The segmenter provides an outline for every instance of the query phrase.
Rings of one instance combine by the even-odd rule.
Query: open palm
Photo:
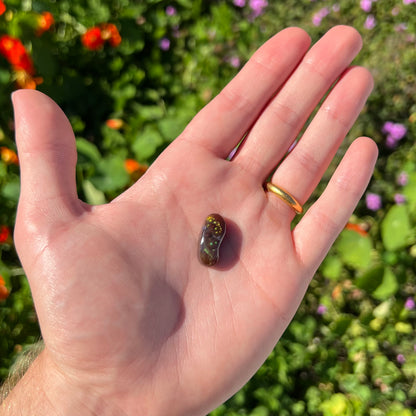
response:
[[[276,196],[264,191],[264,182],[277,165],[271,181],[290,191],[302,204],[307,201],[373,88],[370,74],[360,66],[347,69],[362,43],[355,29],[337,26],[325,35],[308,53],[309,37],[300,28],[285,29],[263,46],[225,89],[197,115],[182,134],[170,145],[138,182],[108,205],[90,207],[77,199],[75,180],[76,149],[71,126],[59,108],[49,98],[35,91],[20,91],[14,95],[17,139],[22,175],[22,191],[15,234],[18,251],[29,279],[45,343],[43,361],[50,373],[57,372],[73,390],[87,391],[87,396],[127,415],[203,415],[220,404],[244,384],[261,365],[292,318],[318,265],[347,221],[368,182],[377,156],[374,142],[363,137],[354,141],[321,197],[314,203],[292,231],[293,210]],[[206,216],[214,211],[222,215],[228,224],[219,263],[210,269],[199,262],[197,254],[200,232]],[[295,148],[284,157],[314,108],[339,78]],[[244,142],[231,162],[226,157],[248,131]],[[58,399],[51,388],[50,400]]]

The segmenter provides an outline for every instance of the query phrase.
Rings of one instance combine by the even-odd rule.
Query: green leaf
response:
[[[10,81],[10,70],[0,69],[0,84],[8,84]]]
[[[408,184],[403,187],[402,192],[405,197],[410,210],[413,214],[416,210],[416,172],[411,172],[408,176]]]
[[[361,384],[359,379],[356,374],[346,374],[344,375],[340,375],[340,380],[339,380],[342,390],[354,395],[359,396],[360,400],[365,402],[371,399],[371,389],[366,385]]]
[[[375,307],[373,311],[373,315],[377,318],[382,319],[386,318],[390,315],[392,304],[392,303],[391,299],[388,299],[376,307]]]
[[[334,255],[330,255],[326,257],[321,266],[321,272],[323,276],[329,279],[336,280],[338,280],[341,274],[343,266],[342,262],[339,258],[339,257]]]
[[[412,411],[403,407],[402,403],[394,402],[386,414],[386,416],[412,416]]]
[[[101,191],[106,192],[118,191],[128,184],[129,180],[129,176],[124,167],[124,161],[121,157],[115,156],[110,156],[103,159],[99,162],[98,167],[99,174],[91,179],[93,185]]]
[[[353,415],[353,408],[351,404],[346,396],[340,393],[336,393],[331,396],[330,399],[326,400],[321,404],[320,409],[323,412],[324,416],[348,416]]]
[[[383,243],[387,251],[392,251],[404,248],[408,245],[408,239],[411,234],[411,226],[406,205],[394,205],[387,213],[381,224],[381,234]]]
[[[171,141],[177,137],[183,131],[187,124],[188,120],[184,121],[177,117],[166,117],[158,122],[158,126],[162,134],[167,140]]]
[[[137,91],[135,86],[130,84],[123,87],[115,88],[112,92],[112,94],[115,99],[114,111],[116,112],[118,111],[122,111],[123,107],[124,107],[127,101],[135,97]]]
[[[384,266],[380,265],[368,270],[364,273],[356,278],[355,281],[356,286],[364,290],[368,293],[372,293],[381,283],[383,278],[384,270]]]
[[[348,315],[344,314],[346,315],[341,315],[336,318],[335,321],[331,322],[330,326],[330,330],[335,334],[341,336],[345,333],[351,324],[352,322],[352,318]]]
[[[251,412],[251,416],[267,416],[270,414],[268,410],[265,406],[258,406]]]
[[[395,330],[399,333],[408,334],[412,334],[413,332],[413,328],[411,324],[409,323],[401,322],[397,322],[395,325]]]
[[[92,143],[82,138],[78,138],[76,141],[76,146],[78,153],[79,158],[79,162],[82,163],[82,159],[86,159],[89,161],[91,161],[96,164],[101,160],[101,155],[97,147]]]
[[[399,288],[399,286],[396,277],[390,268],[386,267],[384,270],[384,272],[381,284],[377,288],[372,294],[373,297],[379,300],[384,300],[389,298],[395,294]]]
[[[370,266],[371,262],[372,242],[368,236],[363,236],[352,230],[343,230],[336,243],[336,249],[342,261],[349,266],[358,269],[364,269]]]
[[[147,126],[144,130],[138,137],[133,144],[132,148],[138,161],[144,161],[154,155],[157,149],[163,142],[162,137],[157,129],[151,126]]]
[[[155,105],[149,105],[147,106],[139,106],[138,108],[138,112],[141,118],[147,121],[161,119],[165,114],[164,110],[162,107]]]
[[[408,377],[414,379],[416,378],[416,360],[413,354],[412,357],[408,360],[405,363],[402,368],[403,373]]]
[[[83,190],[86,198],[86,202],[92,205],[99,205],[104,204],[106,203],[106,199],[104,193],[96,188],[90,181],[86,180],[84,180],[82,184]]]
[[[20,183],[19,179],[12,179],[4,185],[2,190],[1,191],[2,194],[5,198],[10,200],[14,202],[18,202],[20,193]]]

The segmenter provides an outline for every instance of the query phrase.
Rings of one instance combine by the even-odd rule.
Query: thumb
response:
[[[42,93],[32,90],[20,90],[13,93],[12,98],[15,116],[16,140],[18,151],[21,174],[21,190],[16,228],[15,233],[19,235],[19,227],[24,234],[34,228],[38,230],[47,230],[59,220],[66,220],[80,209],[76,190],[75,171],[77,155],[74,136],[70,123],[62,111],[55,102]]]

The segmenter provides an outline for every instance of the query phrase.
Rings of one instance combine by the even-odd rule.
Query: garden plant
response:
[[[221,90],[260,45],[275,33],[288,26],[300,26],[316,40],[334,25],[347,24],[357,28],[365,43],[356,63],[370,68],[376,84],[365,108],[345,141],[344,150],[355,136],[370,136],[378,143],[380,155],[373,178],[363,199],[318,271],[294,319],[268,359],[248,384],[227,402],[212,412],[212,416],[329,415],[416,416],[416,210],[416,0],[304,0],[283,2],[270,0],[178,0],[174,1],[94,0],[0,0],[0,221],[0,382],[4,380],[19,354],[41,338],[28,284],[14,247],[13,230],[19,192],[19,161],[15,146],[10,93],[19,88],[35,88],[52,97],[69,117],[76,136],[78,153],[77,180],[79,197],[90,204],[100,204],[110,201],[138,179],[166,146],[176,138],[193,116]],[[325,179],[318,191],[325,187]]]

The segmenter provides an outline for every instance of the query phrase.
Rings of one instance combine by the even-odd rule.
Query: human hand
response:
[[[139,181],[109,204],[91,207],[78,200],[75,182],[76,151],[74,137],[67,118],[51,100],[36,91],[18,91],[14,96],[16,135],[21,167],[22,186],[15,232],[16,247],[29,280],[46,348],[36,362],[40,373],[49,380],[36,380],[52,407],[48,414],[64,414],[64,409],[78,409],[71,414],[180,415],[203,415],[213,409],[244,385],[266,358],[293,317],[313,275],[358,202],[370,178],[377,154],[375,143],[363,137],[353,142],[321,197],[308,210],[292,231],[293,210],[276,196],[263,190],[264,181],[278,164],[271,181],[290,191],[302,204],[307,201],[363,106],[373,84],[368,70],[359,67],[347,68],[361,47],[361,39],[353,28],[336,26],[308,51],[310,39],[300,28],[285,29],[265,44],[222,92],[198,114],[181,135],[161,155]],[[197,251],[200,233],[206,215],[218,211],[226,220],[228,229],[219,264],[209,269],[198,262]],[[299,142],[286,159],[282,159],[315,107],[339,78]],[[225,158],[248,131],[245,141],[231,162]],[[20,386],[10,400],[16,400]]]

